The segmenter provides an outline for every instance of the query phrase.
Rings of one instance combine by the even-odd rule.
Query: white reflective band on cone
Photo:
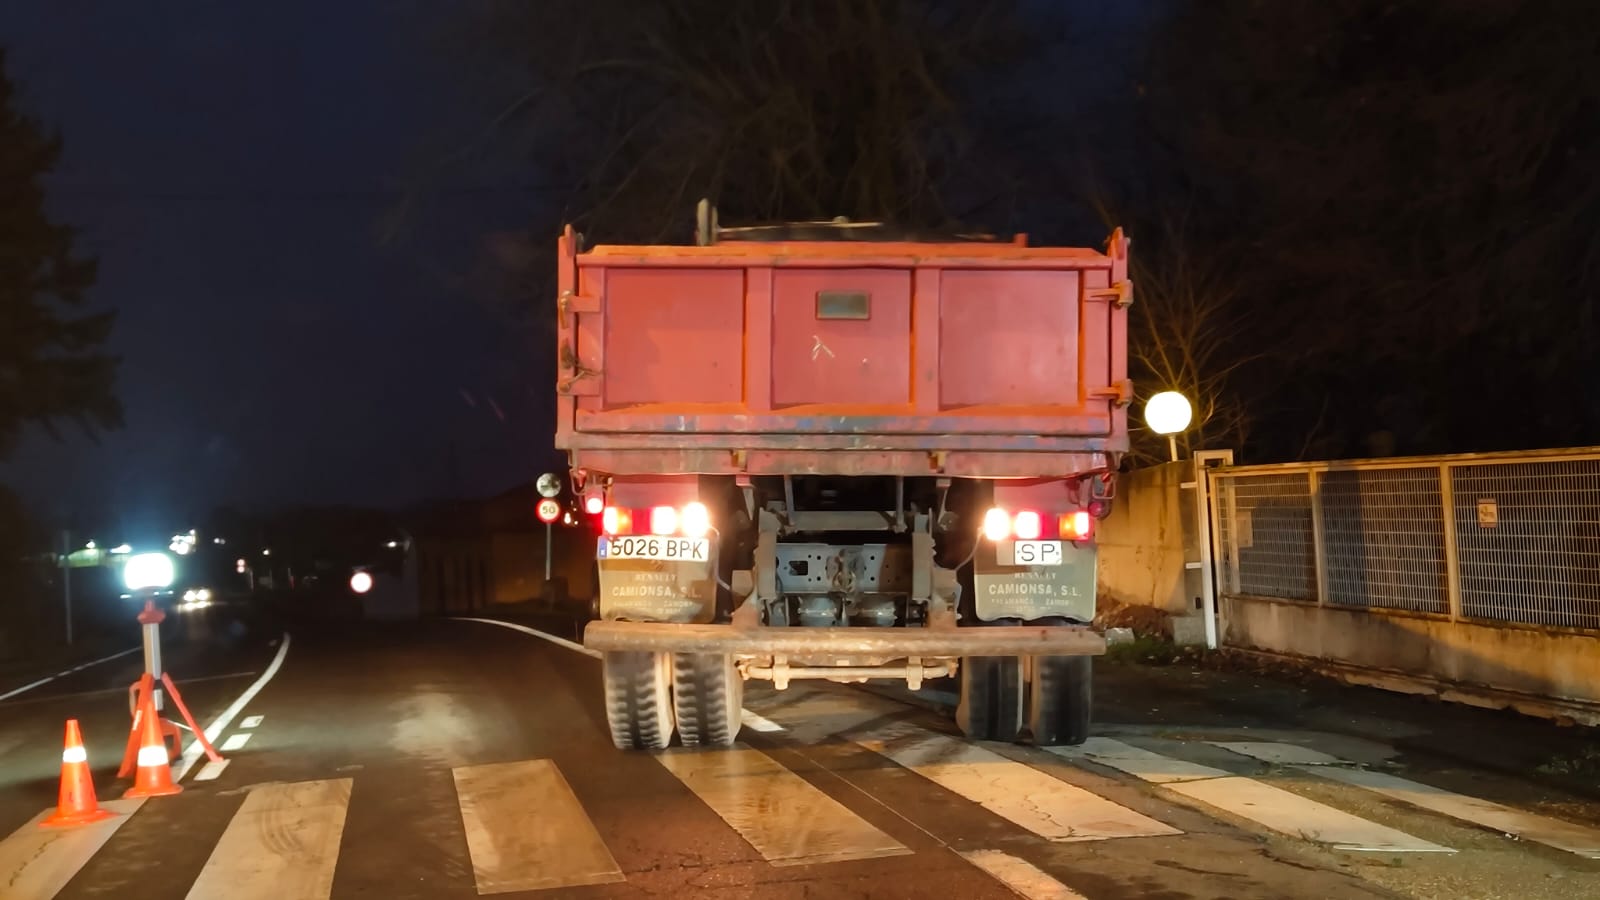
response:
[[[62,759],[63,763],[85,763],[87,759],[86,749],[80,746],[78,747],[70,747],[64,748]]]
[[[167,750],[163,747],[157,746],[148,746],[140,748],[137,758],[137,766],[142,767],[162,766],[168,765],[170,761]]]

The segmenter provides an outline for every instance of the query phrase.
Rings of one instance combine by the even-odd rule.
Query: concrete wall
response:
[[[1586,703],[1600,703],[1600,636],[1535,629],[1450,622],[1438,619],[1257,600],[1222,599],[1223,639],[1230,646],[1323,659],[1351,666],[1402,673],[1462,685]]]
[[[1124,604],[1151,606],[1179,615],[1191,611],[1193,596],[1198,595],[1184,567],[1193,528],[1193,491],[1179,487],[1193,471],[1189,463],[1171,463],[1118,476],[1116,497],[1111,514],[1099,524],[1099,595]]]

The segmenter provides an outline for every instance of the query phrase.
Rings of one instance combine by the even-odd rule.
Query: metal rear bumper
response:
[[[1086,626],[1021,626],[954,628],[897,627],[869,628],[740,627],[732,625],[698,625],[613,621],[595,621],[586,626],[583,645],[596,651],[640,651],[752,655],[912,657],[1013,656],[1038,655],[1086,656],[1105,653],[1104,637]]]

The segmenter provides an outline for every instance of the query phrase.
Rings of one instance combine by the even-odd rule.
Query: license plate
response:
[[[1018,540],[1013,543],[1013,557],[1015,565],[1048,566],[1060,566],[1064,562],[1063,543],[1059,541]]]
[[[600,538],[597,550],[597,559],[678,561],[683,562],[707,562],[709,555],[709,539],[649,536],[645,537],[628,537]]]

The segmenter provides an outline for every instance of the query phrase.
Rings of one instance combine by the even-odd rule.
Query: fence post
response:
[[[1313,555],[1316,595],[1316,602],[1319,607],[1327,606],[1328,586],[1323,517],[1322,486],[1321,471],[1313,469],[1307,472],[1312,525]]]
[[[1447,599],[1450,622],[1460,621],[1462,613],[1457,528],[1451,465],[1447,462],[1439,465],[1440,490],[1442,509],[1442,522]]]

